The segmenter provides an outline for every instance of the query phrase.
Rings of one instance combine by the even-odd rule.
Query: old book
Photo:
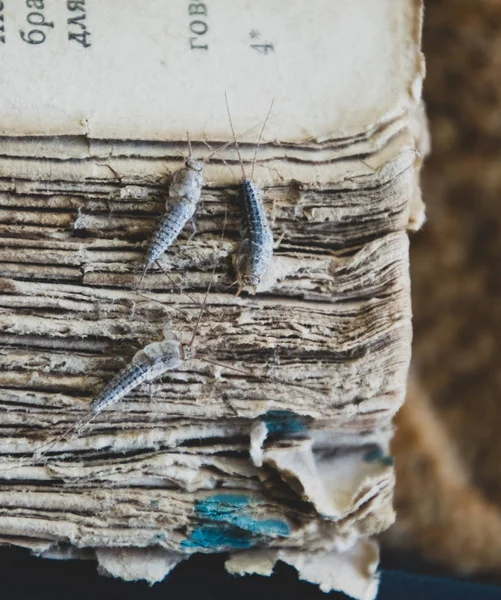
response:
[[[43,556],[94,556],[102,571],[126,579],[157,581],[193,552],[229,552],[229,572],[270,574],[277,559],[294,565],[302,578],[319,584],[323,590],[340,589],[357,598],[376,597],[378,548],[372,538],[391,524],[394,475],[390,454],[391,419],[403,401],[411,337],[407,231],[423,222],[418,175],[426,143],[426,126],[419,98],[424,67],[420,50],[421,4],[415,1],[371,0],[292,2],[232,2],[228,0],[173,6],[136,0],[89,5],[83,0],[33,10],[23,3],[4,9],[5,43],[2,66],[0,185],[1,218],[0,375],[0,543],[24,546]],[[255,294],[236,295],[234,261],[240,242],[242,208],[237,192],[242,176],[236,147],[230,145],[207,161],[194,238],[181,237],[149,271],[137,291],[147,241],[164,206],[170,178],[188,156],[187,132],[194,156],[206,159],[217,146],[233,140],[224,101],[226,92],[239,141],[243,168],[262,188],[276,243],[272,265]],[[140,387],[78,430],[65,433],[85,417],[96,394],[144,345],[161,340],[167,329],[189,347],[195,330],[195,356],[161,378]],[[256,154],[259,132],[273,98],[273,107]]]

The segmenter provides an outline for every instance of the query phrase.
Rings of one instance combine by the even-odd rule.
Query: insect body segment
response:
[[[202,161],[189,158],[186,162],[185,167],[176,172],[173,177],[169,189],[169,199],[166,204],[167,209],[174,201],[182,202],[192,205],[196,207],[200,199],[201,189],[203,185],[203,165]]]
[[[111,404],[122,400],[127,394],[146,381],[151,381],[166,372],[177,368],[183,362],[181,347],[179,341],[170,339],[165,341],[151,343],[135,354],[130,364],[117,374],[95,399],[91,408],[92,413],[97,414]]]
[[[255,291],[261,280],[267,271],[272,260],[273,254],[273,236],[264,207],[260,190],[251,179],[245,178],[242,183],[242,195],[245,212],[246,228],[244,234],[244,240],[235,263],[241,290],[249,286]]]

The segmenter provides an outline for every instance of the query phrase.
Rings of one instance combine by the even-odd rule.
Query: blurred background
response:
[[[427,569],[501,580],[501,236],[501,0],[428,0],[425,4],[423,44],[427,67],[424,93],[433,147],[422,172],[423,198],[427,207],[427,223],[411,240],[411,261],[414,320],[413,370],[407,400],[397,419],[397,430],[393,448],[397,465],[396,524],[384,538],[386,549],[408,549],[412,565],[424,560]]]

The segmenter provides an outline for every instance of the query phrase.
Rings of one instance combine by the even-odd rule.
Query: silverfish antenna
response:
[[[233,123],[231,116],[227,94],[225,90],[225,98],[226,108],[230,124],[231,129],[234,139],[234,141],[239,159],[242,171],[243,178],[245,179],[246,177],[239,145],[237,140],[235,131]]]
[[[274,98],[271,103],[265,120],[262,127],[255,150],[252,167],[251,176],[252,181],[254,178],[254,174],[255,166],[257,158],[258,151],[260,146],[264,130],[269,119],[274,103]]]

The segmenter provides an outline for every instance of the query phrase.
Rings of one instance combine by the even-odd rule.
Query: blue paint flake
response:
[[[234,549],[246,549],[252,547],[254,543],[249,534],[231,526],[227,525],[204,525],[194,530],[188,539],[184,540],[180,545],[184,548],[202,549],[200,548],[211,549],[227,550]]]
[[[282,435],[303,433],[303,432],[307,431],[307,423],[305,417],[301,416],[290,410],[271,410],[266,413],[262,417],[268,429],[268,433],[272,435],[275,434]]]
[[[390,455],[385,455],[381,447],[376,447],[376,448],[367,452],[364,456],[364,461],[369,462],[379,462],[386,466],[392,466],[394,463],[394,458]]]

